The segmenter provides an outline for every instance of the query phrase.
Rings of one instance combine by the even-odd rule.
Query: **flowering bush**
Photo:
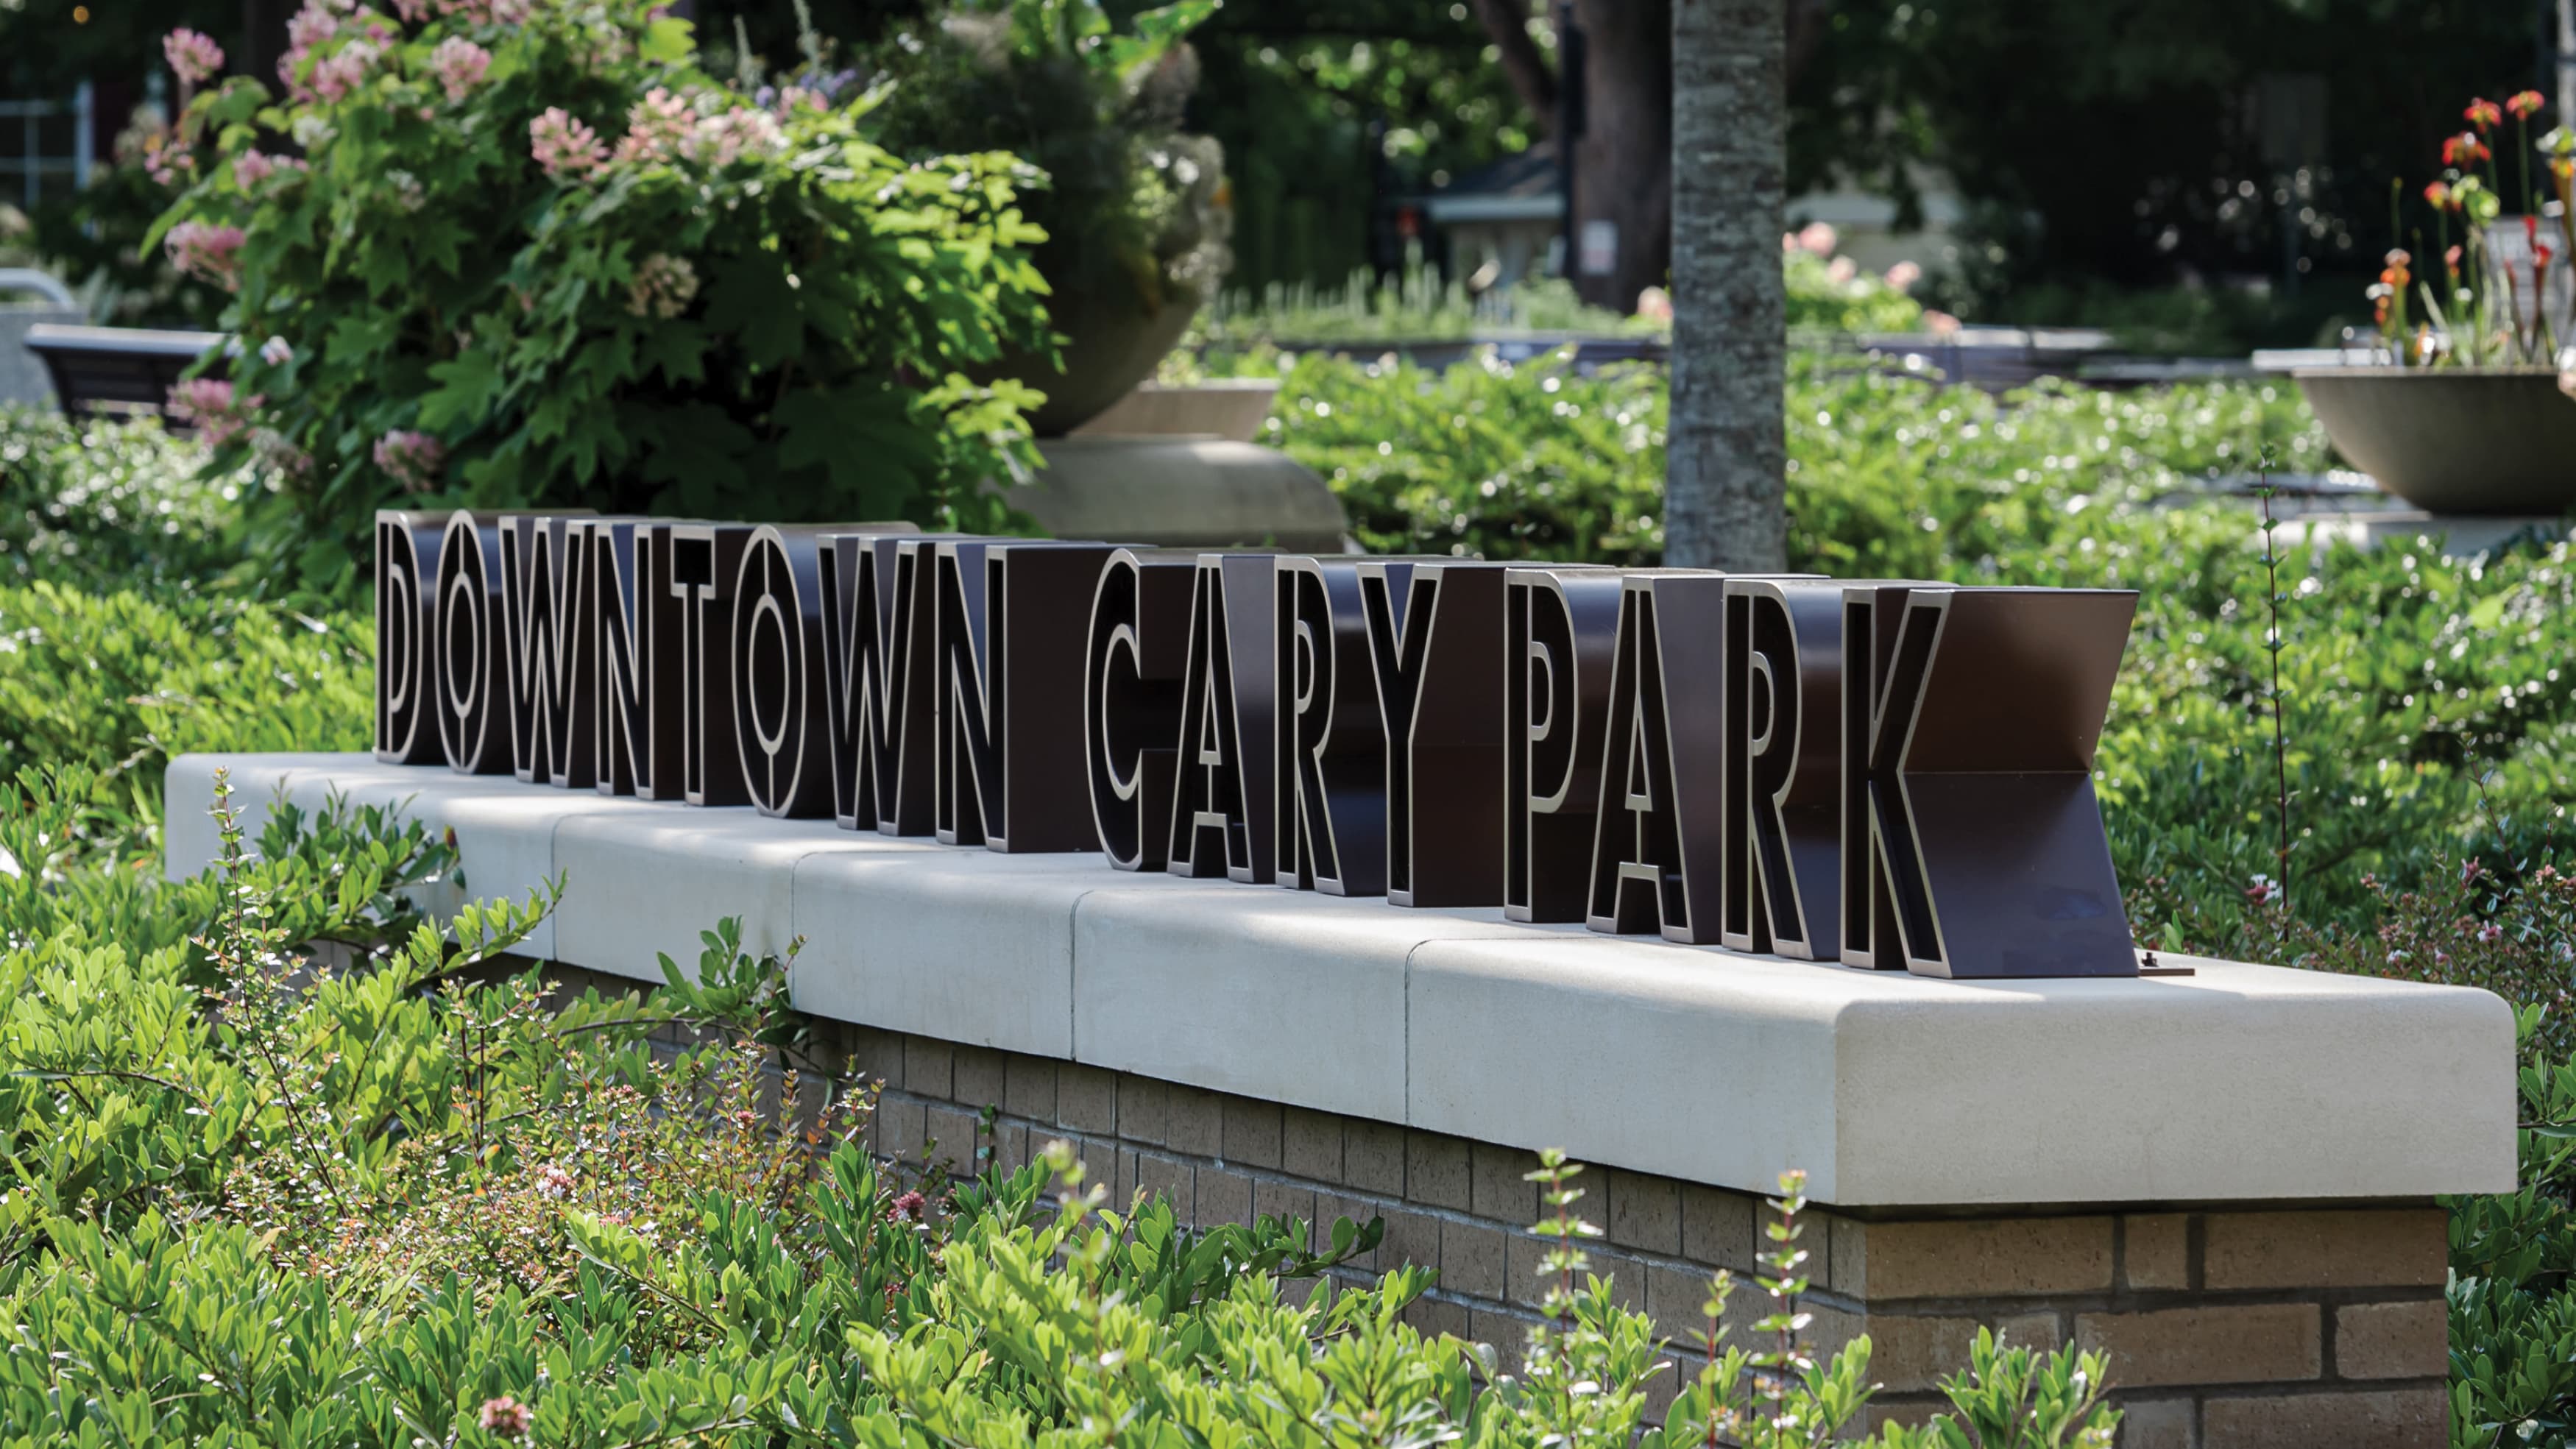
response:
[[[1924,276],[1918,263],[1898,262],[1882,276],[1863,272],[1852,257],[1836,255],[1840,235],[1830,223],[1814,222],[1782,236],[1788,325],[1837,333],[1908,332],[1927,326],[1956,328],[1955,319],[1927,311],[1907,294]]]
[[[1018,194],[1035,173],[1000,153],[903,163],[861,137],[861,111],[793,86],[758,106],[696,70],[689,26],[641,0],[391,0],[382,12],[351,0],[312,0],[292,19],[278,98],[247,76],[214,83],[188,105],[172,174],[194,180],[163,221],[159,241],[177,268],[230,292],[227,329],[263,344],[232,359],[240,415],[207,432],[225,463],[256,457],[272,479],[252,513],[252,540],[296,584],[331,594],[354,587],[371,511],[381,504],[563,505],[784,521],[900,517],[991,529],[1006,520],[978,485],[1026,460],[1025,388],[969,380],[978,365],[1046,335]],[[211,82],[222,57],[202,36],[170,39],[172,64]]]
[[[2399,365],[2555,365],[2568,304],[2553,304],[2553,269],[2576,255],[2576,216],[2569,213],[2571,181],[2576,181],[2576,133],[2561,125],[2536,143],[2559,204],[2548,241],[2543,236],[2545,197],[2533,187],[2531,121],[2547,104],[2537,91],[2522,91],[2503,103],[2475,98],[2460,113],[2468,128],[2442,141],[2442,176],[2426,185],[2421,194],[2433,215],[2435,256],[2420,258],[2402,248],[2388,252],[2381,274],[2367,292],[2383,342]],[[2515,166],[2510,184],[2495,155],[2498,132],[2509,113],[2516,127]],[[2520,235],[2519,248],[2498,242],[2501,227]],[[2509,206],[2521,211],[2510,225],[2505,214]]]

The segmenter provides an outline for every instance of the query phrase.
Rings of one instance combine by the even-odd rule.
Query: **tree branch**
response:
[[[1471,0],[1475,14],[1498,49],[1504,71],[1541,133],[1553,134],[1557,120],[1558,94],[1557,79],[1528,30],[1528,0]]]

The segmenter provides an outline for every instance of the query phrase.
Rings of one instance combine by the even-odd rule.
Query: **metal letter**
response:
[[[679,601],[680,656],[681,798],[693,805],[732,806],[750,803],[735,743],[730,697],[733,668],[730,600],[746,544],[754,530],[744,525],[678,525],[673,528],[670,595]]]
[[[1812,960],[1839,960],[1838,853],[1843,589],[1833,582],[1737,577],[1726,584],[1725,747],[1727,752],[1722,944],[1734,950]]]
[[[1954,978],[2132,976],[2139,969],[2091,778],[2091,767],[2137,596],[2127,591],[1870,585],[1845,590],[1847,656],[1852,689],[1866,694],[1866,721],[1844,756],[1842,857],[1848,913],[1842,955],[1847,962]]]
[[[1191,600],[1198,556],[1186,551],[1119,549],[1111,554],[1101,571],[1091,610],[1083,689],[1084,740],[1092,815],[1100,846],[1114,868],[1130,871],[1165,870],[1172,833],[1172,808],[1180,750],[1183,683],[1188,667]]]
[[[1284,556],[1276,563],[1276,680],[1278,720],[1277,869],[1281,886],[1347,896],[1381,895],[1386,888],[1385,730],[1375,705],[1368,637],[1355,562]]]
[[[1504,708],[1504,565],[1475,562],[1412,562],[1391,560],[1362,563],[1359,579],[1385,747],[1386,875],[1389,903],[1400,906],[1498,905],[1504,898],[1503,793],[1507,729]]]
[[[960,540],[937,544],[936,708],[938,715],[933,828],[943,844],[978,844],[1003,852],[1079,851],[1098,848],[1083,767],[1082,719],[1077,708],[1090,601],[1112,546],[1091,543]]]
[[[1207,552],[1199,555],[1193,582],[1188,649],[1168,854],[1171,874],[1269,885],[1276,880],[1274,845],[1276,707],[1272,669],[1275,556]]]
[[[435,711],[438,688],[435,591],[445,516],[434,513],[387,509],[376,514],[376,613],[378,644],[374,757],[390,764],[429,764],[442,758],[439,731],[423,724]]]
[[[1601,799],[1604,737],[1622,592],[1620,575],[1603,569],[1507,569],[1505,662],[1507,690],[1506,869],[1505,917],[1533,922],[1579,922],[1588,918],[1588,882]]]

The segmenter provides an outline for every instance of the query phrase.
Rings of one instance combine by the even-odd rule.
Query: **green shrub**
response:
[[[356,9],[313,0],[294,20],[284,102],[243,76],[196,97],[184,126],[198,180],[161,224],[176,261],[235,290],[226,326],[243,339],[229,394],[201,405],[231,436],[222,458],[261,457],[277,484],[250,509],[251,540],[297,583],[338,594],[357,588],[372,511],[381,504],[580,505],[671,514],[795,520],[908,517],[993,525],[1002,514],[977,485],[1025,460],[1024,389],[969,381],[968,369],[1044,334],[1017,193],[1034,175],[1005,155],[964,156],[906,165],[860,137],[860,111],[798,89],[757,107],[696,70],[688,25],[647,0],[520,0]]]
[[[734,922],[708,934],[699,968],[654,995],[549,1000],[539,977],[504,964],[551,902],[469,907],[442,933],[399,904],[453,854],[383,817],[275,815],[253,856],[226,815],[223,864],[193,883],[114,888],[144,920],[111,923],[54,847],[88,791],[32,775],[0,804],[0,843],[36,868],[0,878],[0,1108],[11,1113],[0,1214],[0,1313],[15,1351],[0,1357],[0,1422],[24,1443],[638,1443],[1096,1446],[1351,1442],[1464,1441],[1491,1449],[1732,1443],[1822,1449],[1868,1401],[1866,1338],[1818,1362],[1804,1343],[1798,1181],[1786,1178],[1754,1350],[1721,1346],[1731,1280],[1712,1282],[1708,1353],[1661,1430],[1644,1426],[1645,1388],[1674,1363],[1584,1260],[1573,1165],[1546,1153],[1548,1317],[1513,1375],[1488,1347],[1420,1333],[1400,1316],[1433,1275],[1403,1266],[1374,1281],[1313,1281],[1379,1244],[1380,1224],[1334,1223],[1318,1252],[1301,1220],[1187,1230],[1159,1199],[1112,1202],[1059,1142],[1019,1169],[907,1179],[860,1147],[876,1085],[806,1067],[780,961],[743,955]],[[1885,1449],[2107,1447],[2118,1416],[2099,1406],[2100,1358],[1998,1351],[1982,1338],[1971,1370],[1947,1386],[1962,1419],[1877,1435]],[[666,1057],[647,1034],[676,1026],[704,1043]],[[305,958],[294,942],[335,940],[346,964]]]
[[[182,587],[217,576],[236,560],[222,537],[233,506],[256,483],[247,472],[204,473],[205,449],[164,432],[157,422],[126,423],[68,419],[58,414],[0,406],[0,584],[46,579],[92,590],[130,586]]]
[[[93,781],[85,827],[100,848],[122,859],[149,853],[157,843],[163,775],[170,755],[193,751],[361,750],[370,738],[374,660],[373,622],[357,615],[309,616],[264,603],[180,595],[157,599],[132,591],[94,595],[48,582],[25,587],[0,586],[0,781],[29,769],[83,768]]]

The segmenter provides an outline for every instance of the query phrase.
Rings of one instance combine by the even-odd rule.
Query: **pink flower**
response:
[[[2491,921],[2480,924],[2476,932],[2476,939],[2483,944],[2492,944],[2502,939],[2505,933],[2501,926]]]
[[[484,1431],[502,1439],[517,1440],[527,1436],[532,1426],[533,1415],[529,1408],[513,1398],[502,1396],[485,1401],[478,1410],[478,1424]]]
[[[428,492],[435,485],[444,461],[444,447],[438,440],[424,433],[408,430],[392,430],[378,439],[372,450],[375,463],[407,492]]]
[[[235,182],[242,190],[250,190],[275,173],[278,168],[274,159],[254,149],[242,153],[235,158],[233,168]]]
[[[690,136],[682,143],[682,154],[711,168],[722,168],[747,155],[778,150],[786,144],[785,136],[774,117],[765,111],[744,107],[737,107],[699,120]]]
[[[1956,316],[1937,310],[1927,309],[1922,316],[1925,330],[1935,336],[1951,336],[1961,331],[1963,324]]]
[[[1921,280],[1923,274],[1920,265],[1910,260],[1901,260],[1888,269],[1885,275],[1886,284],[1899,291],[1908,291]]]
[[[314,92],[326,103],[343,100],[363,86],[380,53],[375,45],[366,41],[356,41],[346,45],[314,66],[310,80]]]
[[[430,8],[426,0],[393,0],[394,6],[401,19],[407,24],[417,24],[427,18]]]
[[[183,273],[219,284],[229,290],[238,286],[240,275],[239,251],[247,238],[240,227],[192,221],[175,226],[164,238],[165,248],[174,266]]]
[[[1838,243],[1838,232],[1829,224],[1819,221],[1810,223],[1796,233],[1796,240],[1799,247],[1813,255],[1820,257],[1831,256]]]
[[[619,163],[664,161],[676,154],[694,127],[696,119],[686,97],[657,86],[630,109],[627,132],[617,145],[616,158]]]
[[[1634,311],[1639,318],[1668,324],[1672,320],[1673,312],[1670,294],[1662,287],[1650,286],[1641,290]]]
[[[181,27],[169,33],[163,41],[164,58],[185,87],[198,85],[220,73],[225,61],[224,53],[210,37],[192,29]]]
[[[2252,884],[2245,893],[2249,902],[2258,905],[2268,904],[2279,898],[2281,890],[2277,882],[2266,876],[2258,874],[2252,877]]]
[[[324,5],[309,2],[290,18],[287,29],[290,50],[307,51],[337,34],[339,20]]]
[[[460,36],[450,36],[435,49],[430,59],[430,71],[438,79],[450,101],[461,101],[469,91],[483,80],[492,58],[489,52],[475,43]]]
[[[685,259],[664,253],[655,253],[637,265],[627,305],[630,315],[652,316],[667,320],[680,316],[699,290],[699,280],[692,265]]]
[[[560,108],[554,106],[530,122],[531,156],[551,178],[561,181],[580,179],[601,166],[607,154],[592,129]]]
[[[1854,280],[1857,275],[1857,265],[1851,257],[1834,257],[1828,265],[1828,278],[1836,284],[1847,284]]]
[[[167,397],[167,411],[178,420],[195,426],[209,446],[221,447],[248,427],[249,417],[265,402],[258,394],[245,399],[238,397],[233,383],[221,379],[199,378],[183,380],[170,388]]]
[[[890,1221],[905,1222],[918,1222],[923,1220],[926,1207],[926,1199],[920,1191],[912,1190],[897,1196],[888,1207],[887,1216]]]
[[[574,1182],[572,1174],[566,1169],[554,1163],[546,1163],[538,1169],[536,1189],[540,1196],[556,1199],[567,1199],[572,1195]],[[383,462],[384,444],[380,442],[377,449],[379,464]]]
[[[272,335],[263,344],[259,351],[261,358],[271,366],[283,366],[294,356],[292,347],[282,336]]]

